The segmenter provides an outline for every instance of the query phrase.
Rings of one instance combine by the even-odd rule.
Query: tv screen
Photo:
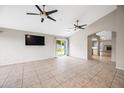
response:
[[[32,35],[27,35],[26,33],[25,38],[25,45],[45,45],[45,40],[44,36],[40,36]]]

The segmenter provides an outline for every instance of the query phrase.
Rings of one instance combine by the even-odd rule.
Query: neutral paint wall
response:
[[[118,16],[117,14],[117,34],[116,47],[116,59],[117,63],[116,67],[122,69],[124,69],[124,48],[123,50],[124,46],[124,6],[120,6],[117,8],[119,8],[117,12]]]
[[[82,53],[83,55],[82,51],[83,53],[82,49],[83,45],[82,47],[83,42],[81,42],[82,38],[82,34],[83,33],[79,32],[77,33],[76,33],[72,36],[69,38],[69,45],[70,43],[69,48],[69,55],[72,56],[80,58],[82,58]]]
[[[116,62],[116,32],[112,32],[112,43],[111,41],[112,45],[112,57],[111,58],[112,62]]]
[[[55,57],[55,40],[54,36],[47,35],[35,33],[24,32],[20,31],[3,31],[5,32],[0,32],[0,65],[14,64],[15,63],[27,62],[31,61],[44,59],[51,58]],[[25,34],[29,34],[45,36],[45,46],[25,46]]]
[[[117,62],[116,68],[119,68],[124,69],[124,56],[123,58],[124,52],[124,48],[123,50],[124,46],[124,6],[118,6],[117,10],[114,11],[106,16],[105,16],[94,23],[88,27],[83,31],[80,31],[75,34],[74,35],[70,37],[70,49],[71,53],[70,51],[70,56],[78,57],[81,58],[88,59],[88,36],[97,32],[104,31],[115,31],[117,35],[116,44],[116,64]],[[79,51],[77,52],[74,51]]]

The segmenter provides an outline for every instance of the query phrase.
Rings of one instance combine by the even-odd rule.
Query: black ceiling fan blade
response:
[[[52,20],[55,21],[56,21],[56,20],[49,16],[47,16],[47,18]]]
[[[54,10],[46,12],[47,15],[49,15],[58,11],[59,10]]]
[[[38,5],[35,5],[38,10],[43,14],[43,12]]]
[[[78,27],[78,25],[74,24],[75,27]]]
[[[25,13],[28,15],[39,15],[41,14],[33,13]]]
[[[88,25],[86,24],[82,25],[80,25],[81,27],[86,26]]]
[[[86,29],[84,28],[78,28],[81,29]]]
[[[45,21],[44,20],[44,18],[41,18],[41,22]]]

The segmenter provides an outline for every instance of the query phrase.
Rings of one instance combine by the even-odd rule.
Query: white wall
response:
[[[83,33],[80,32],[76,33],[72,36],[69,38],[69,45],[70,43],[69,48],[70,48],[69,51],[69,55],[72,56],[80,58],[82,58],[82,54],[83,50],[82,52],[82,46],[83,42],[81,38],[82,38],[82,34]]]
[[[71,43],[70,44],[70,55],[76,57],[85,58],[83,59],[88,59],[88,39],[87,39],[89,35],[93,34],[97,32],[104,31],[104,30],[107,31],[115,31],[117,33],[116,46],[116,68],[119,68],[124,69],[124,56],[123,58],[124,52],[124,48],[123,50],[124,46],[124,6],[118,6],[117,10],[115,10],[115,11],[100,19],[91,25],[86,28],[85,30],[77,32],[76,34],[70,37],[70,42],[73,42]],[[76,52],[77,51],[79,52]]]
[[[47,35],[36,33],[25,32],[19,31],[2,31],[4,32],[0,32],[0,65],[14,64],[15,63],[27,62],[31,61],[44,59],[51,58],[55,57],[55,37],[53,36]],[[25,46],[25,34],[29,34],[45,36],[45,46]]]
[[[81,31],[79,31],[74,34],[70,37],[69,36],[69,40],[70,44],[69,42],[70,46],[69,44],[70,51],[69,49],[69,55],[75,57],[80,58],[87,59],[88,55],[87,57],[87,40],[88,42],[87,37],[87,32],[86,34],[85,30]]]
[[[117,14],[117,25],[116,23],[117,27],[117,32],[118,30],[117,34],[116,47],[116,56],[117,54],[116,59],[117,63],[116,67],[122,69],[124,69],[124,48],[123,50],[124,46],[124,6],[120,6],[117,8],[119,8],[117,12],[118,16]]]

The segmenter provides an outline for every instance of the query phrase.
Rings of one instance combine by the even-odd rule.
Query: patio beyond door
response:
[[[66,40],[56,40],[56,53],[57,57],[66,55]]]

